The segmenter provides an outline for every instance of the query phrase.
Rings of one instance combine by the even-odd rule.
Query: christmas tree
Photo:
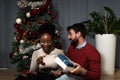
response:
[[[51,0],[19,0],[17,4],[20,10],[19,11],[18,16],[14,25],[15,30],[14,35],[14,40],[12,44],[12,52],[10,54],[10,62],[13,64],[18,63],[17,69],[20,71],[24,71],[29,70],[31,59],[31,58],[33,51],[39,49],[41,47],[39,43],[39,36],[40,32],[38,31],[40,26],[45,23],[47,22],[51,22],[55,24],[56,26],[56,42],[55,46],[59,48],[61,48],[61,45],[57,44],[59,43],[58,39],[59,41],[59,29],[60,29],[54,22],[55,16],[52,12],[52,5]]]

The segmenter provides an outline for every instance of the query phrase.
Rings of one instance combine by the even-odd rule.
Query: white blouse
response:
[[[47,54],[43,50],[42,48],[33,52],[33,55],[32,55],[32,60],[31,60],[30,70],[29,70],[30,72],[35,71],[39,67],[40,68],[50,67],[50,68],[57,68],[58,66],[57,63],[55,62],[55,58],[58,54],[63,54],[64,55],[64,51],[60,49],[55,48],[53,51],[52,50],[50,54]],[[36,61],[40,56],[45,56],[45,57],[43,58],[43,62],[45,63],[45,66],[42,65],[41,64],[38,65]],[[45,55],[46,55],[46,56]]]

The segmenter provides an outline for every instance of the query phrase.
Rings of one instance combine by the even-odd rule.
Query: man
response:
[[[68,38],[71,42],[71,44],[66,54],[74,63],[75,61],[75,64],[77,67],[71,71],[70,70],[70,74],[64,74],[62,75],[58,78],[55,80],[100,80],[100,76],[101,72],[100,67],[100,55],[98,51],[97,51],[95,47],[94,47],[90,44],[86,42],[85,38],[87,34],[87,31],[84,25],[80,23],[77,23],[71,26],[67,27],[68,33],[69,31]]]

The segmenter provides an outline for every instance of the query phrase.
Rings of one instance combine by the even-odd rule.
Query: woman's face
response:
[[[45,33],[41,35],[40,40],[41,47],[42,47],[45,53],[49,54],[52,50],[53,46],[52,45],[52,36],[47,33]]]

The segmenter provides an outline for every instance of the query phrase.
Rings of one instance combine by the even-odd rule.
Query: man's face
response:
[[[68,35],[68,39],[71,41],[71,45],[75,47],[77,46],[79,42],[79,37],[78,39],[77,33],[74,33],[76,32],[72,29],[71,28]]]

